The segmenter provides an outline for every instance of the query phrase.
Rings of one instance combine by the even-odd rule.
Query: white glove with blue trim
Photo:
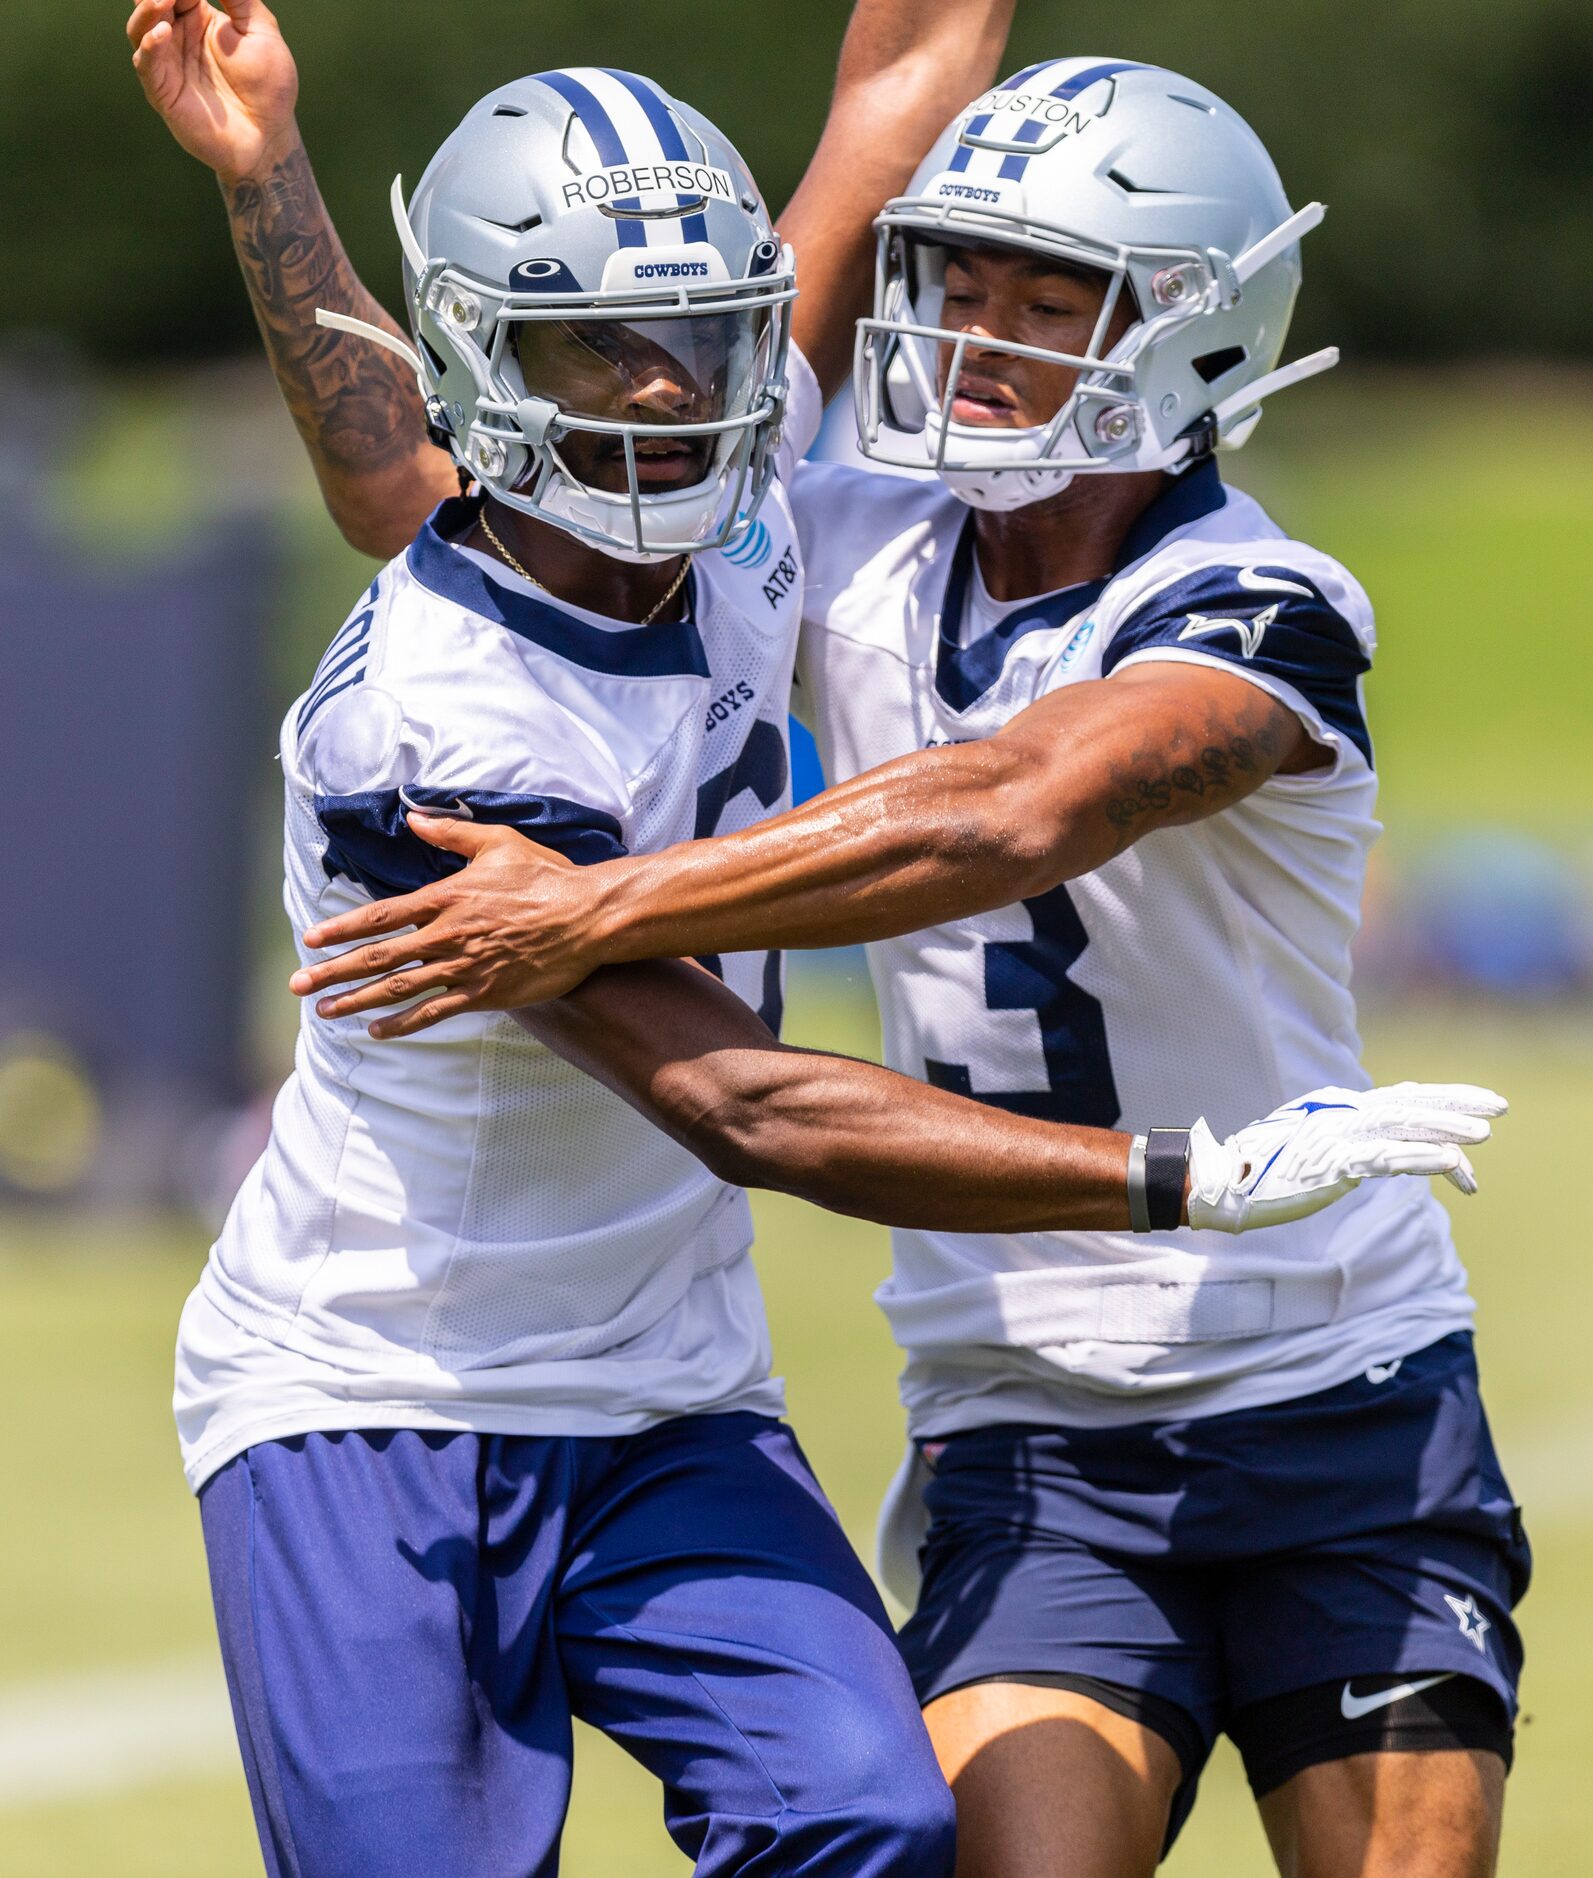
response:
[[[1288,1103],[1220,1143],[1202,1118],[1190,1131],[1188,1218],[1191,1227],[1235,1233],[1276,1225],[1312,1214],[1348,1193],[1366,1178],[1404,1174],[1443,1175],[1465,1195],[1476,1192],[1476,1177],[1464,1149],[1488,1139],[1491,1120],[1505,1113],[1509,1104],[1494,1092],[1477,1086],[1407,1082],[1366,1092],[1327,1087]]]

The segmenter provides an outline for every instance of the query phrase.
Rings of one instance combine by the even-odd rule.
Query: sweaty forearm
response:
[[[300,994],[368,981],[317,1006],[325,1016],[351,1016],[441,991],[445,1008],[380,1019],[383,1035],[406,1034],[461,1009],[511,1009],[562,996],[599,967],[645,960],[859,943],[930,928],[1035,898],[1107,864],[1145,834],[1214,816],[1243,799],[1286,763],[1301,767],[1319,759],[1292,710],[1240,676],[1173,666],[1174,677],[1133,673],[1042,700],[989,740],[920,750],[837,786],[794,811],[738,832],[576,870],[554,864],[517,834],[499,836],[490,866],[482,855],[454,879],[331,921],[306,937],[317,948],[370,940],[297,975]],[[417,941],[377,938],[413,925],[425,928]]]
[[[892,1226],[955,1232],[1127,1229],[1128,1134],[1058,1125],[1000,1111],[868,1064],[824,1054],[785,1049],[744,1065],[721,1104],[698,1121],[702,1157],[736,1184],[789,1193],[832,1211]]]
[[[354,545],[379,556],[398,552],[454,480],[445,460],[426,441],[424,408],[412,374],[397,358],[377,347],[315,325],[318,307],[349,314],[399,333],[397,325],[361,284],[331,223],[302,143],[294,136],[250,176],[220,178],[234,244],[271,365],[335,520]]]
[[[969,1100],[872,1064],[781,1045],[735,995],[698,968],[671,961],[600,971],[564,998],[514,1013],[523,1027],[563,1058],[610,1088],[729,1182],[790,1193],[833,1211],[892,1225],[952,1231],[1119,1229],[1127,1225],[1127,1134],[1042,1122]]]
[[[1239,676],[1168,667],[1078,686],[1041,700],[990,739],[917,751],[830,789],[801,808],[743,831],[592,870],[592,947],[605,963],[662,956],[837,945],[882,939],[1017,903],[1099,868],[1147,833],[1208,818],[1240,800],[1310,745],[1294,712]]]
[[[1021,805],[1028,795],[1015,755],[994,741],[915,753],[836,786],[801,807],[741,832],[603,866],[585,883],[599,899],[594,915],[594,943],[604,962],[716,952],[834,946],[885,938],[1013,903],[1106,859],[1111,831],[1103,826],[1099,841],[1072,840],[1056,812],[1041,818]]]

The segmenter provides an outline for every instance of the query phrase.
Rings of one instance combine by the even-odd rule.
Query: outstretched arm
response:
[[[1126,1229],[1128,1134],[1060,1126],[1004,1113],[862,1061],[782,1045],[735,993],[694,963],[660,961],[599,971],[570,996],[514,1014],[533,1035],[629,1102],[729,1182],[788,1192],[837,1212],[893,1225],[955,1230]]]
[[[1301,721],[1289,708],[1242,678],[1198,667],[1162,665],[1046,695],[990,739],[917,751],[839,785],[784,816],[734,835],[621,862],[592,886],[610,905],[592,916],[595,947],[603,961],[670,952],[689,929],[714,932],[716,950],[833,946],[895,936],[1031,898],[1098,868],[1145,834],[1207,818],[1238,802],[1285,765],[1313,761]]]
[[[783,1046],[733,993],[695,964],[665,961],[600,970],[569,997],[515,1015],[531,1033],[638,1109],[728,1182],[789,1192],[837,1212],[896,1226],[949,1231],[1123,1230],[1130,1226],[1130,1135],[1042,1122],[942,1091],[869,1063]],[[1179,1223],[1233,1232],[1303,1217],[1350,1191],[1362,1178],[1399,1173],[1446,1174],[1465,1192],[1476,1185],[1462,1146],[1482,1141],[1505,1104],[1486,1089],[1408,1084],[1385,1092],[1318,1091],[1219,1143],[1199,1121],[1192,1128],[1183,1202],[1172,1196]]]
[[[737,833],[571,872],[513,832],[416,821],[429,841],[477,857],[464,872],[413,894],[363,907],[305,935],[317,947],[376,940],[294,974],[293,989],[304,995],[369,980],[319,1006],[327,1017],[377,1010],[436,985],[450,986],[450,1010],[515,1007],[565,992],[597,966],[636,958],[838,945],[884,938],[1015,903],[1091,871],[1152,830],[1193,822],[1230,807],[1281,769],[1308,767],[1320,759],[1295,712],[1243,678],[1203,666],[1155,663],[1048,695],[989,740],[920,750],[834,787],[795,810]],[[424,1027],[414,1010],[382,1022],[379,1035]],[[413,925],[423,929],[396,942],[383,936]],[[405,964],[402,993],[390,974]]]
[[[256,0],[139,0],[127,24],[136,70],[148,98],[182,147],[213,170],[219,179],[238,258],[269,359],[336,523],[354,546],[384,559],[399,551],[436,503],[458,488],[451,464],[426,438],[423,405],[411,371],[381,349],[315,326],[318,306],[352,315],[398,334],[401,330],[358,279],[327,214],[294,118],[298,84],[294,62],[274,15]]]
[[[827,400],[850,374],[855,322],[871,304],[874,250],[873,223],[888,199],[902,193],[920,161],[953,116],[994,81],[1006,41],[1016,0],[856,0],[842,49],[830,109],[814,156],[777,226],[796,254],[799,297],[794,306],[792,336],[812,366]]]

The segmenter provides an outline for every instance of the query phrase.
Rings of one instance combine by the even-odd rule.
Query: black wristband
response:
[[[1150,1231],[1169,1231],[1178,1229],[1182,1221],[1189,1151],[1190,1131],[1186,1128],[1151,1128],[1146,1135],[1145,1168],[1146,1197]]]

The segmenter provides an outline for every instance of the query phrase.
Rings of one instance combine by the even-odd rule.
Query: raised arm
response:
[[[826,399],[846,381],[851,367],[855,321],[871,304],[874,249],[873,222],[888,199],[903,192],[915,168],[952,117],[995,80],[1016,0],[856,0],[841,54],[830,109],[814,156],[777,225],[796,255],[799,296],[793,312],[793,338],[813,367]]]
[[[1129,1134],[1038,1121],[942,1091],[872,1064],[781,1045],[736,995],[695,964],[665,961],[601,970],[569,997],[515,1015],[532,1034],[623,1098],[730,1182],[791,1193],[828,1209],[890,1225],[945,1231],[1124,1230],[1131,1224]],[[1184,1196],[1163,1186],[1151,1205],[1168,1207],[1162,1227],[1176,1222],[1231,1232],[1275,1224],[1319,1210],[1369,1176],[1399,1173],[1445,1174],[1466,1192],[1476,1184],[1462,1146],[1483,1140],[1504,1102],[1485,1089],[1407,1084],[1384,1092],[1317,1091],[1221,1143],[1198,1121],[1191,1132]]]
[[[455,1008],[512,1008],[564,992],[597,966],[639,958],[840,945],[889,937],[1027,899],[1096,868],[1150,831],[1203,819],[1234,804],[1280,770],[1321,761],[1294,710],[1244,678],[1199,664],[1156,663],[1049,694],[988,740],[919,750],[830,789],[799,808],[738,833],[571,873],[512,832],[416,821],[428,840],[476,858],[464,873],[410,895],[361,908],[306,935],[314,947],[368,943],[294,975],[300,995],[369,980],[319,1006],[330,1017],[377,1010],[439,983],[450,986]],[[389,975],[400,962],[408,965],[401,995]],[[381,938],[413,924],[424,929],[397,942]]]
[[[126,26],[143,90],[178,142],[218,175],[241,267],[268,355],[335,522],[353,545],[383,559],[401,549],[436,502],[456,490],[454,467],[427,442],[423,406],[412,376],[399,359],[362,341],[315,326],[319,306],[402,331],[355,275],[320,195],[294,116],[298,85],[295,64],[274,15],[256,0],[138,0]],[[940,128],[995,72],[1015,0],[858,0],[845,40],[832,104],[820,144],[779,226],[798,254],[800,292],[793,335],[814,366],[827,397],[849,370],[853,323],[870,299],[873,219],[889,195],[899,192]]]
[[[298,86],[295,64],[274,15],[256,0],[140,0],[126,24],[136,70],[149,101],[184,149],[217,173],[239,262],[272,368],[310,457],[331,515],[352,545],[383,559],[399,551],[437,502],[458,489],[452,465],[426,439],[424,409],[412,374],[399,360],[377,347],[316,327],[315,311],[322,306],[401,332],[356,276],[320,196],[294,115]]]

